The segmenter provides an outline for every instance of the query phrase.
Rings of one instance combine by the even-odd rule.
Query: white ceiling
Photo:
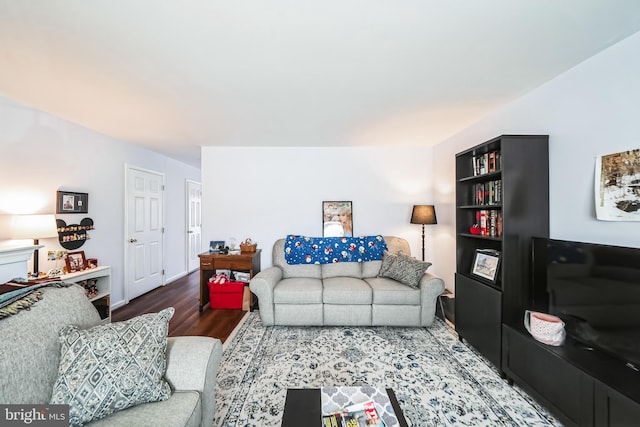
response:
[[[273,0],[0,0],[0,95],[119,139],[148,147],[199,167],[200,146],[335,146],[430,145],[452,135],[493,110],[522,95],[640,29],[640,0]]]

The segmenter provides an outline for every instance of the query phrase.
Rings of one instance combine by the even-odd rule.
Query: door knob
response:
[[[190,230],[189,229],[188,234],[193,234],[193,232],[194,231]]]
[[[132,239],[134,238],[128,240],[130,241],[128,242],[132,243],[136,243],[137,241],[137,239]]]

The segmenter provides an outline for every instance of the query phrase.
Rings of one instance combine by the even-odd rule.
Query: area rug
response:
[[[453,329],[439,319],[430,328],[355,327],[264,327],[256,311],[248,316],[225,346],[218,377],[216,396],[217,409],[214,420],[214,426],[280,426],[287,388],[318,388],[330,386],[370,386],[394,389],[406,419],[411,426],[561,426],[559,422],[519,388],[509,386],[489,363],[472,349],[459,341]]]

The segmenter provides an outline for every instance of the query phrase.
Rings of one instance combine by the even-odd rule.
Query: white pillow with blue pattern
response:
[[[70,425],[76,426],[105,417],[112,413],[143,403],[165,400],[171,396],[171,389],[165,379],[167,338],[169,321],[174,313],[174,308],[170,307],[158,313],[145,314],[126,321],[96,326],[90,329],[83,330],[73,325],[60,329],[61,355],[57,379],[54,385],[51,404],[70,404]]]

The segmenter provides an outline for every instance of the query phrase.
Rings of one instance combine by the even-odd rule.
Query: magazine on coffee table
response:
[[[362,426],[371,427],[379,426],[394,427],[399,427],[400,425],[388,395],[384,388],[380,388],[361,386],[363,387],[321,387],[321,403],[323,422],[323,426],[334,427],[358,427]]]

